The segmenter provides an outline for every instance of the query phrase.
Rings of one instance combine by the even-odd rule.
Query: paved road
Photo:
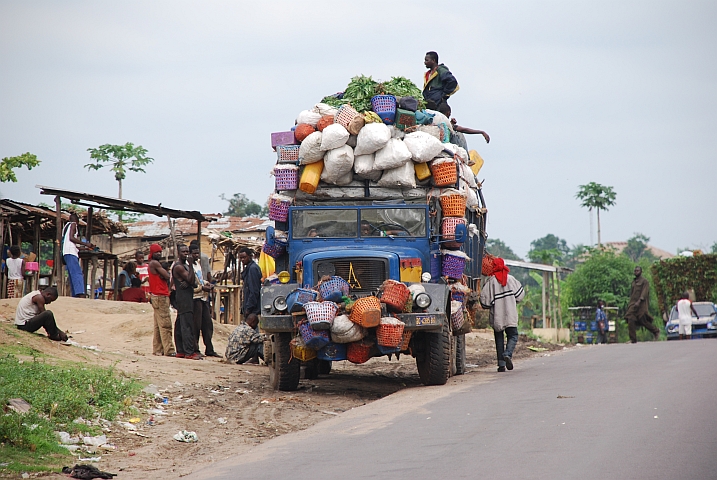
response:
[[[698,340],[584,347],[519,363],[512,373],[479,372],[457,378],[446,386],[405,390],[317,425],[305,431],[276,438],[243,455],[217,463],[186,478],[197,479],[343,479],[368,478],[422,479],[426,478],[547,479],[717,479],[717,339]]]

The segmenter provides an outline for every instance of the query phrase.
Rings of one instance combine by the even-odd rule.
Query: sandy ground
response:
[[[44,352],[50,362],[56,359],[83,362],[115,367],[126,375],[138,379],[148,386],[140,397],[133,399],[133,405],[139,409],[140,422],[132,425],[136,430],[125,429],[129,419],[126,415],[105,428],[105,433],[115,449],[81,457],[102,456],[97,465],[100,469],[118,474],[121,479],[171,478],[182,477],[210,463],[245,451],[269,439],[290,432],[304,429],[323,420],[406,388],[421,388],[414,359],[405,355],[391,361],[386,357],[375,358],[360,366],[345,362],[335,362],[330,375],[313,380],[302,380],[297,392],[277,392],[268,387],[268,367],[255,365],[230,365],[216,358],[194,361],[152,355],[152,309],[150,305],[62,297],[50,305],[59,325],[81,346],[66,346],[49,340],[41,329],[36,335],[18,331],[12,325],[17,300],[0,300],[0,344],[22,344]],[[476,331],[467,336],[467,375],[450,378],[450,385],[466,381],[470,376],[495,369],[495,353],[492,331]],[[521,358],[545,354],[530,351],[527,347],[532,345],[560,351],[563,346],[539,344],[522,336],[514,356],[517,369]],[[217,352],[224,353],[227,339],[234,326],[215,324],[213,343]],[[181,443],[171,437],[180,430],[195,431],[199,439],[198,443]],[[163,414],[149,414],[149,409],[161,409]],[[63,475],[45,475],[44,478],[67,478]]]

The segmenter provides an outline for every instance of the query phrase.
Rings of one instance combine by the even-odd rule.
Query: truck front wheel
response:
[[[267,359],[268,360],[270,385],[276,390],[287,391],[293,391],[298,388],[300,373],[300,362],[291,356],[290,345],[291,337],[291,333],[275,333],[270,335],[271,347],[271,351]]]
[[[423,343],[420,355],[416,356],[416,361],[420,379],[424,385],[444,385],[450,376],[451,364],[450,354],[452,337],[448,323],[446,322],[439,333],[423,332],[421,340]]]

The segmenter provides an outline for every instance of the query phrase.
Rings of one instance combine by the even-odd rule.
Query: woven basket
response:
[[[450,248],[460,248],[461,244],[454,241],[455,239],[455,230],[457,225],[461,224],[466,226],[466,221],[464,218],[454,217],[448,217],[443,219],[441,224],[441,228],[442,240],[447,241],[445,245]]]
[[[308,361],[313,359],[317,357],[317,353],[314,349],[307,347],[301,337],[297,337],[292,339],[290,343],[291,355],[295,358],[301,361]]]
[[[271,195],[269,201],[269,219],[275,221],[286,222],[288,219],[288,214],[289,208],[291,204],[291,198],[279,195]]]
[[[276,147],[276,150],[279,163],[283,163],[296,162],[299,160],[299,151],[300,145],[281,145]]]
[[[454,194],[450,195],[443,195],[439,198],[443,217],[462,217],[465,215],[466,203],[466,197],[459,194]]]
[[[399,347],[402,343],[405,324],[399,320],[392,317],[381,318],[381,322],[376,329],[377,344],[381,346],[394,348]]]
[[[450,278],[457,279],[461,279],[464,271],[467,260],[461,256],[453,255],[449,253],[444,253],[442,259],[442,275]]]
[[[299,324],[298,329],[302,339],[307,347],[317,350],[327,345],[330,341],[328,330],[314,330],[307,321],[304,321]]]
[[[402,340],[400,348],[401,351],[409,351],[410,341],[412,337],[412,331],[410,330],[406,330],[404,329],[402,337]]]
[[[494,260],[496,257],[486,252],[483,257],[482,262],[482,275],[489,276],[493,274],[494,266]]]
[[[342,297],[348,295],[350,288],[349,283],[341,277],[337,276],[333,276],[328,280],[321,282],[318,289],[322,299],[334,302],[340,302]]]
[[[465,293],[460,291],[455,290],[451,290],[451,300],[459,302],[462,304],[466,303],[465,302]]]
[[[434,185],[439,187],[452,186],[456,184],[458,179],[456,165],[455,161],[443,161],[445,162],[431,164],[431,171]]]
[[[347,104],[340,107],[334,121],[348,129],[349,125],[354,118],[360,114],[351,106]]]
[[[397,103],[396,101],[396,97],[392,95],[379,95],[372,97],[371,102],[373,111],[379,115],[379,116],[386,125],[390,125],[394,123],[396,112]]]
[[[334,303],[330,301],[324,302],[307,302],[304,306],[307,318],[311,326],[315,330],[326,330],[330,329],[334,319],[338,310],[338,306]]]
[[[278,166],[274,167],[275,185],[275,190],[279,191],[292,190],[298,189],[299,181],[299,172],[298,167],[291,165],[284,166],[286,167]]]
[[[460,330],[463,326],[464,322],[464,318],[463,307],[462,303],[455,301],[451,301],[451,321],[454,331]]]
[[[351,362],[357,364],[362,364],[368,361],[371,357],[372,343],[361,341],[347,344],[347,359]]]
[[[393,280],[386,280],[382,286],[382,293],[380,301],[388,306],[392,310],[402,312],[410,296],[410,292],[407,286],[400,282]]]
[[[262,247],[262,251],[273,258],[277,258],[282,255],[286,252],[286,244],[283,242],[275,241],[274,245],[269,245],[265,243]]]
[[[341,361],[347,359],[347,348],[346,344],[330,343],[321,349],[317,352],[317,356],[320,360],[329,361]]]
[[[292,313],[303,311],[305,304],[316,300],[318,296],[318,292],[308,289],[299,288],[293,291],[286,297],[286,301],[289,312]]]
[[[379,299],[373,295],[357,299],[351,311],[350,318],[351,321],[363,327],[368,328],[375,327],[380,324],[381,314],[381,307]]]

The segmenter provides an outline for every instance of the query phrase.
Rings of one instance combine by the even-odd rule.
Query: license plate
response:
[[[437,318],[433,315],[418,315],[416,316],[416,320],[415,322],[416,326],[435,325],[437,325]]]

